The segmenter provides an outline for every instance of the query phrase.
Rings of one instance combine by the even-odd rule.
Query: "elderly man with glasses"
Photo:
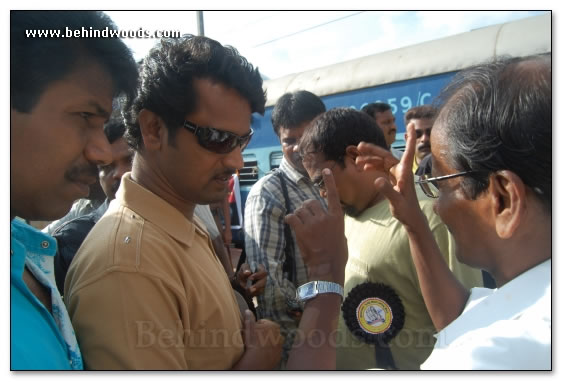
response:
[[[385,172],[356,165],[356,160],[360,154],[356,146],[363,141],[378,146],[393,158],[389,152],[382,131],[378,129],[374,120],[364,113],[352,109],[339,108],[328,111],[316,119],[301,139],[300,148],[304,166],[322,196],[326,196],[326,187],[321,176],[322,169],[328,168],[332,171],[342,206],[345,212],[345,230],[349,251],[349,259],[345,271],[344,300],[339,326],[336,365],[338,369],[366,369],[373,368],[396,369],[419,369],[420,365],[430,354],[435,341],[433,336],[435,329],[425,305],[410,252],[408,238],[399,221],[392,217],[389,204],[381,193],[374,189],[373,182],[380,177],[388,177]],[[443,223],[432,210],[432,200],[419,191],[420,207],[444,256],[444,260],[466,287],[482,286],[481,272],[462,265],[453,256],[452,239]]]
[[[393,167],[393,158],[386,152],[370,144],[360,144],[358,165],[376,168],[390,175],[393,185],[384,179],[376,181],[374,189],[384,194],[391,204],[394,216],[403,223],[408,236],[421,289],[433,322],[439,331],[436,346],[422,368],[429,369],[520,369],[551,370],[551,231],[552,123],[551,54],[521,58],[504,58],[460,72],[442,92],[439,99],[440,107],[432,133],[433,177],[414,181],[411,170],[414,153],[414,126],[408,125],[407,149],[400,163]],[[474,288],[469,291],[455,279],[447,268],[418,205],[415,183],[419,184],[426,194],[435,199],[434,209],[447,226],[456,242],[456,256],[460,262],[488,271],[495,279],[499,289]]]

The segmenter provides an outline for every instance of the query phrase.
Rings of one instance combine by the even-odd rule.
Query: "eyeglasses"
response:
[[[228,153],[234,150],[238,145],[243,151],[249,143],[253,133],[253,129],[251,128],[249,133],[243,136],[239,136],[233,133],[227,131],[215,129],[216,128],[199,126],[186,120],[182,126],[194,134],[197,138],[200,145],[204,148],[215,153],[222,154]]]
[[[415,130],[416,138],[419,139],[422,137],[423,133],[430,137],[432,128],[427,128],[429,129],[423,129]]]
[[[438,186],[436,182],[444,180],[467,175],[480,172],[481,171],[477,171],[472,170],[466,171],[454,174],[447,175],[443,176],[427,178],[429,177],[426,174],[421,176],[415,183],[419,184],[420,188],[421,188],[425,195],[431,198],[439,198],[439,191]]]
[[[322,176],[322,171],[321,174],[320,179],[315,182],[313,182],[313,185],[320,190],[325,190],[325,186],[324,179]],[[326,168],[330,169],[332,172],[333,167],[337,164],[336,163],[335,161],[330,167],[323,167],[323,169]]]

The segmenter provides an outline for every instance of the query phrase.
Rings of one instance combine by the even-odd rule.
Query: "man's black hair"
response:
[[[299,147],[300,153],[304,159],[307,154],[316,153],[322,153],[326,160],[333,160],[343,165],[346,152],[346,148],[351,145],[357,145],[362,141],[374,144],[387,149],[387,145],[382,131],[377,126],[374,119],[370,117],[365,113],[349,108],[336,108],[327,111],[316,118],[313,122],[311,127],[306,129],[300,141]]]
[[[195,111],[198,105],[198,96],[194,88],[194,79],[208,79],[235,90],[249,102],[251,111],[263,114],[266,100],[259,71],[254,67],[232,47],[222,45],[217,41],[201,36],[185,35],[176,39],[162,39],[142,61],[138,93],[130,110],[126,113],[127,139],[129,144],[137,150],[142,149],[142,137],[138,121],[139,112],[143,109],[150,110],[163,120],[169,132],[170,140],[174,139],[176,130],[181,127],[186,115]]]
[[[119,139],[124,137],[126,129],[125,125],[125,121],[121,110],[119,106],[114,108],[112,114],[110,118],[104,125],[104,132],[110,144],[113,143]]]
[[[323,102],[317,95],[305,90],[301,90],[295,92],[283,94],[276,103],[272,112],[271,120],[275,133],[279,136],[279,131],[280,127],[289,129],[297,127],[303,123],[311,121],[320,114],[327,110]]]
[[[361,109],[361,111],[369,115],[373,118],[377,117],[376,116],[375,112],[380,113],[382,113],[388,111],[386,110],[391,110],[391,106],[389,104],[381,102],[376,102],[374,103],[370,103],[366,105],[364,105]]]
[[[405,121],[405,125],[407,125],[411,119],[422,119],[433,120],[436,116],[437,112],[436,108],[430,105],[423,105],[421,106],[417,106],[412,108],[407,111],[404,117]]]
[[[63,36],[67,30],[118,30],[106,13],[90,11],[11,11],[10,46],[10,57],[11,107],[19,112],[28,113],[33,109],[42,94],[50,84],[63,78],[86,62],[96,62],[112,77],[114,96],[121,94],[132,97],[136,88],[137,76],[137,68],[129,48],[118,38],[85,38],[43,37],[27,35],[41,30],[54,33],[58,30]]]
[[[501,58],[494,62],[478,66],[459,72],[440,94],[437,103],[441,105],[436,122],[444,128],[448,152],[447,156],[451,161],[452,167],[459,171],[480,171],[464,178],[461,184],[467,196],[474,199],[488,188],[490,173],[502,170],[508,170],[519,176],[526,185],[533,189],[546,208],[551,211],[552,181],[552,113],[551,54],[521,58]]]

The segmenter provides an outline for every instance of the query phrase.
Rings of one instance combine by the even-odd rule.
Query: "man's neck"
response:
[[[299,168],[293,165],[292,162],[288,161],[284,156],[284,160],[288,167],[299,174],[299,175],[303,176],[308,179],[310,177],[304,168]]]
[[[186,217],[189,221],[193,221],[193,216],[196,204],[181,198],[176,194],[164,177],[158,170],[149,165],[147,161],[142,158],[142,155],[136,154],[134,160],[131,173],[131,179],[137,183],[150,191],[164,200],[175,208]]]
[[[528,208],[528,218],[514,235],[509,240],[502,240],[496,249],[497,254],[495,268],[491,273],[495,279],[499,287],[515,278],[521,274],[551,258],[552,253],[551,218],[548,214],[534,214],[533,208]]]
[[[376,192],[374,188],[373,189],[373,184],[377,179],[381,177],[388,180],[388,176],[384,175],[380,175],[369,179],[369,183],[368,181],[366,185],[363,186],[368,190],[373,190],[370,196],[370,199],[366,208],[370,208],[384,201],[385,199],[384,195],[380,192]]]

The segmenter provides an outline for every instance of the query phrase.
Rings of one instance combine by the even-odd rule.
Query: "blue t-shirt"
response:
[[[58,370],[83,369],[81,354],[65,307],[55,285],[53,267],[53,257],[56,252],[56,241],[51,237],[14,218],[11,223],[11,370]],[[32,293],[22,279],[25,265],[39,282],[51,291],[52,315]]]

